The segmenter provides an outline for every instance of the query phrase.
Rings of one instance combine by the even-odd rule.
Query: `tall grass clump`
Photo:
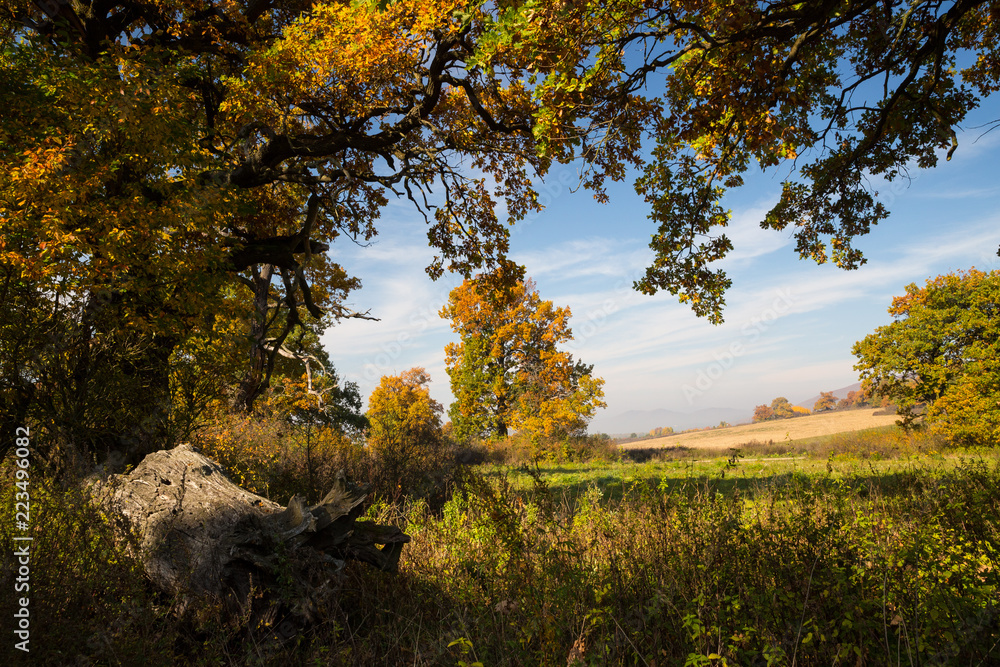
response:
[[[147,586],[140,562],[130,555],[128,538],[116,540],[113,522],[92,503],[86,492],[77,487],[62,487],[37,474],[30,482],[30,532],[13,530],[17,487],[7,483],[0,491],[0,508],[4,518],[0,523],[0,538],[6,546],[0,559],[4,575],[0,591],[0,605],[9,619],[22,597],[29,599],[30,638],[28,655],[14,649],[14,637],[8,629],[0,653],[27,659],[32,664],[155,664],[168,665],[175,637],[166,620],[167,605]],[[21,564],[12,547],[29,544],[27,590],[15,591],[15,576]],[[4,478],[13,479],[10,464],[4,466]],[[31,541],[14,542],[14,535],[32,537]]]

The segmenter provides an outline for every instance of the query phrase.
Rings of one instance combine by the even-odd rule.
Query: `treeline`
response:
[[[801,406],[792,405],[785,397],[776,397],[769,406],[765,404],[756,406],[753,418],[754,423],[773,420],[803,416],[811,414],[810,410]]]
[[[753,418],[754,423],[773,420],[785,419],[818,413],[839,410],[857,409],[867,407],[884,407],[891,402],[886,398],[872,399],[864,389],[850,391],[844,399],[838,399],[833,392],[821,392],[820,397],[814,404],[812,410],[801,406],[793,405],[784,397],[778,397],[773,400],[770,405],[764,404],[756,406]]]
[[[617,442],[620,444],[657,438],[664,437],[676,434],[681,434],[699,431],[704,431],[731,427],[733,425],[725,421],[721,421],[717,426],[711,426],[690,428],[677,431],[672,427],[657,427],[644,434],[639,434],[635,432],[626,437],[617,438]]]
[[[833,392],[821,392],[820,397],[814,405],[813,412],[821,412],[835,410],[857,409],[867,407],[884,407],[890,403],[885,399],[874,399],[863,389],[849,391],[846,397],[838,400]]]

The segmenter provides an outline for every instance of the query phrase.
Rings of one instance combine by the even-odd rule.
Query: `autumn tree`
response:
[[[993,445],[1000,434],[1000,333],[997,324],[1000,307],[1000,271],[984,272],[973,269],[928,279],[922,288],[913,283],[906,287],[904,295],[894,298],[888,312],[895,319],[855,344],[853,351],[859,360],[855,367],[860,373],[866,392],[894,403],[904,425],[911,425],[919,415],[922,406],[926,406],[926,421],[955,442]]]
[[[820,398],[814,403],[813,412],[821,412],[836,409],[837,405],[837,399],[833,392],[820,392]]]
[[[369,398],[367,416],[369,424],[366,435],[367,445],[375,455],[382,470],[394,487],[391,491],[395,493],[407,492],[417,477],[436,461],[444,445],[441,418],[443,406],[430,397],[429,388],[430,377],[423,368],[416,367],[397,375],[383,376]]]
[[[770,406],[775,419],[782,419],[794,416],[793,406],[790,403],[785,397],[777,397],[772,402]]]
[[[839,402],[837,408],[840,409],[853,409],[863,407],[868,404],[868,398],[865,390],[863,387],[862,389],[849,391],[846,397]]]
[[[539,76],[534,92],[540,104],[535,132],[543,147],[555,156],[574,150],[593,167],[588,183],[599,186],[607,176],[620,177],[628,166],[640,169],[635,188],[651,206],[653,260],[635,286],[645,294],[665,289],[691,304],[695,312],[718,322],[730,277],[712,264],[732,251],[732,241],[723,232],[732,215],[721,203],[727,192],[744,184],[744,173],[755,167],[780,173],[784,181],[780,199],[761,221],[762,228],[794,230],[798,255],[852,270],[865,262],[853,241],[889,215],[877,196],[876,178],[907,181],[911,169],[932,167],[958,150],[957,130],[968,113],[1000,86],[996,3],[979,0],[910,0],[819,2],[708,0],[681,3],[541,1],[514,5],[505,11],[499,34],[485,41],[478,62],[514,52],[537,59]],[[647,130],[653,137],[649,160],[637,149]]]
[[[356,383],[342,380],[327,359],[326,366],[311,356],[305,360],[305,371],[297,376],[293,373],[281,374],[280,383],[267,394],[267,406],[294,425],[312,425],[330,427],[346,434],[357,434],[369,425],[362,412],[362,400]]]
[[[233,408],[248,411],[267,388],[286,340],[302,327],[325,326],[343,317],[367,316],[344,306],[345,294],[359,285],[325,254],[336,239],[369,240],[376,234],[379,211],[392,199],[405,196],[424,214],[437,255],[427,270],[435,277],[447,268],[467,272],[496,261],[507,249],[507,227],[494,213],[501,197],[511,221],[537,208],[529,177],[546,166],[531,146],[531,95],[520,82],[524,68],[501,57],[489,71],[468,67],[485,17],[455,2],[305,3],[284,0],[220,5],[174,0],[152,5],[128,0],[85,7],[59,0],[34,5],[26,0],[0,2],[0,101],[7,110],[0,120],[0,210],[8,284],[24,285],[1,314],[12,325],[27,307],[49,314],[41,329],[68,331],[51,344],[53,355],[26,360],[6,356],[10,395],[18,406],[45,405],[27,400],[40,365],[66,359],[59,372],[89,386],[125,386],[124,377],[142,377],[143,389],[123,392],[128,411],[159,415],[142,450],[155,446],[173,408],[170,379],[173,354],[193,337],[211,338],[225,299],[239,299],[244,317],[244,365],[233,393]],[[94,448],[97,435],[111,448],[136,449],[119,429],[129,418],[104,419],[87,438],[70,438]],[[473,155],[474,175],[456,168],[463,155]],[[70,423],[71,409],[62,409],[49,422]]]
[[[511,429],[548,437],[563,434],[581,434],[597,409],[603,406],[603,380],[592,375],[592,367],[574,360],[571,354],[558,349],[559,345],[572,339],[569,308],[555,308],[551,301],[542,301],[532,280],[519,280],[507,288],[498,271],[465,281],[451,292],[448,303],[439,314],[451,321],[451,327],[460,337],[459,342],[446,345],[446,362],[455,399],[449,412],[458,439],[506,437]]]
[[[730,279],[712,263],[731,251],[721,199],[752,168],[792,167],[780,200],[761,223],[776,230],[794,227],[798,254],[853,269],[864,261],[852,241],[888,215],[871,188],[872,177],[906,179],[910,166],[928,167],[956,149],[956,127],[999,83],[994,3],[971,0],[804,3],[703,0],[677,4],[622,1],[463,3],[452,0],[331,2],[166,0],[157,3],[0,0],[0,221],[4,240],[3,260],[18,288],[0,316],[10,324],[35,300],[48,318],[42,328],[69,331],[31,363],[92,387],[143,376],[142,399],[157,406],[150,428],[115,439],[116,424],[128,422],[118,408],[85,438],[128,449],[132,440],[157,441],[170,419],[170,358],[189,337],[205,332],[227,288],[237,287],[247,318],[245,369],[233,398],[234,408],[249,411],[265,389],[283,340],[310,318],[366,316],[345,306],[344,294],[357,286],[325,253],[339,240],[368,241],[378,233],[380,210],[399,197],[412,202],[428,223],[432,277],[452,268],[467,275],[501,261],[508,247],[507,225],[540,206],[532,182],[555,162],[583,161],[585,185],[606,201],[605,182],[638,170],[637,191],[651,206],[653,260],[635,286],[647,294],[666,288],[717,322]],[[12,360],[2,374],[17,406],[60,402],[27,400],[39,372]],[[49,421],[70,424],[66,409]],[[959,51],[974,55],[958,66]]]
[[[755,407],[755,409],[752,421],[755,423],[776,419],[774,413],[770,406],[763,404]]]

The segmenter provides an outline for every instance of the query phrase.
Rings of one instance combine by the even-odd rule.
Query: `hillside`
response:
[[[647,433],[655,427],[671,427],[678,431],[687,429],[714,426],[723,421],[736,424],[751,421],[753,410],[749,408],[716,407],[702,409],[691,412],[683,412],[666,409],[644,410],[633,410],[611,416],[602,415],[594,419],[591,425],[591,432],[602,432],[618,436],[626,436],[631,433]],[[839,399],[845,398],[850,391],[858,391],[861,387],[861,382],[856,383],[833,390],[834,395]],[[816,395],[808,398],[792,402],[792,404],[802,406],[811,410],[821,395]]]
[[[897,416],[893,413],[886,414],[883,408],[828,412],[802,417],[679,434],[665,437],[639,441],[621,445],[622,449],[681,446],[712,449],[725,449],[755,440],[759,442],[793,440],[891,425],[896,422]]]
[[[856,382],[852,384],[832,391],[832,392],[837,399],[845,399],[850,391],[859,391],[861,388],[861,382]],[[815,404],[821,397],[820,393],[813,396],[794,403],[792,404],[802,406],[812,410]]]

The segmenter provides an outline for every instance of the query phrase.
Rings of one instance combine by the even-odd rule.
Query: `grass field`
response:
[[[894,414],[886,414],[883,408],[830,412],[789,419],[742,425],[705,431],[698,431],[639,441],[622,445],[622,449],[669,447],[685,447],[701,449],[728,449],[751,441],[776,443],[893,425],[898,417]]]
[[[1000,665],[1000,449],[948,449],[934,436],[884,427],[800,438],[794,442],[742,446],[737,456],[718,448],[660,448],[656,459],[461,466],[438,506],[417,498],[375,501],[366,518],[399,525],[412,537],[395,575],[350,562],[330,582],[329,596],[316,597],[316,624],[291,640],[279,642],[249,619],[225,621],[209,604],[176,614],[179,603],[149,588],[139,563],[112,536],[114,529],[74,493],[33,486],[32,508],[46,528],[32,545],[42,557],[32,561],[32,664],[172,665],[412,665],[422,667],[577,667],[604,666],[774,667]],[[0,486],[0,505],[13,517],[17,488]],[[0,608],[13,609],[13,584],[0,589]],[[11,545],[14,526],[0,521],[0,539]],[[11,574],[16,564],[9,548],[0,563]]]
[[[549,463],[531,467],[491,466],[483,470],[488,477],[505,479],[513,489],[526,492],[535,487],[538,480],[563,503],[573,507],[577,498],[595,489],[606,500],[618,500],[639,489],[666,491],[683,487],[693,482],[725,494],[736,492],[757,493],[764,489],[787,484],[794,479],[811,478],[834,484],[847,483],[856,484],[860,480],[890,480],[913,473],[928,477],[944,475],[972,459],[981,460],[1000,467],[1000,452],[993,450],[964,450],[913,452],[907,455],[888,457],[865,457],[844,453],[823,457],[800,453],[793,455],[748,455],[744,457],[708,456],[702,451],[691,451],[690,456],[637,463],[626,459],[616,462]]]

